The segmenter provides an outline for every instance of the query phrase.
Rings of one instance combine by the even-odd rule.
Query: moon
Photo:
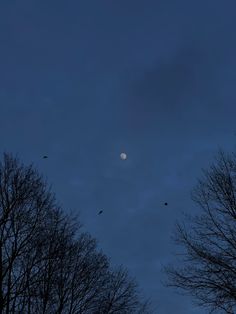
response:
[[[126,160],[127,158],[127,154],[123,152],[123,153],[120,154],[120,158],[123,160]]]

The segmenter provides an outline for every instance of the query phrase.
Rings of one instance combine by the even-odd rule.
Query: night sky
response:
[[[79,213],[85,230],[98,239],[99,245],[110,258],[114,265],[123,264],[138,281],[145,297],[151,297],[157,314],[204,314],[204,310],[192,307],[191,298],[179,296],[174,289],[165,288],[160,282],[165,278],[161,270],[164,263],[176,262],[173,252],[177,250],[170,238],[176,221],[182,217],[182,212],[194,213],[199,210],[191,200],[190,193],[201,173],[201,169],[209,166],[220,147],[229,152],[235,150],[236,130],[235,122],[236,104],[236,2],[232,0],[213,1],[207,0],[190,1],[186,0],[83,0],[64,1],[60,0],[0,0],[0,154],[4,151],[15,153],[27,164],[31,162],[46,176],[62,206]],[[127,152],[127,160],[120,160],[120,152]],[[43,155],[48,155],[48,159],[42,159]]]

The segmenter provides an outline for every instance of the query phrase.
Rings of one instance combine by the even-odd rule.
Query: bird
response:
[[[43,159],[47,159],[49,157],[45,155],[44,154]]]
[[[166,206],[169,204],[166,202],[163,204]]]
[[[100,210],[98,214],[99,215],[103,213],[103,210]]]

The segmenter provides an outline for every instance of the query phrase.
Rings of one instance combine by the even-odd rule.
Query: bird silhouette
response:
[[[164,205],[167,206],[168,204],[166,201]]]
[[[45,155],[44,154],[43,159],[47,159],[49,157]]]
[[[98,214],[99,215],[103,213],[103,210],[100,210]]]

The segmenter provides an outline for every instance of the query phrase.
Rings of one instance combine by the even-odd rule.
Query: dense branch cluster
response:
[[[122,267],[111,269],[108,258],[102,252],[98,251],[96,241],[87,233],[81,231],[81,227],[77,220],[63,212],[57,204],[53,195],[45,182],[32,165],[27,167],[20,163],[18,159],[6,153],[0,166],[0,314],[7,313],[30,313],[35,314],[39,313],[76,314],[115,314],[149,313],[148,303],[140,301],[137,285],[133,279],[129,278],[127,271]]]
[[[178,223],[175,236],[176,243],[182,246],[185,251],[185,258],[182,262],[183,267],[177,267],[169,266],[165,268],[168,278],[167,285],[177,287],[195,297],[199,305],[209,308],[210,312],[231,313],[235,313],[236,307],[236,197],[236,157],[234,154],[228,155],[220,151],[216,159],[208,171],[203,170],[203,177],[197,181],[198,183],[192,194],[192,198],[199,206],[202,213],[194,217],[188,217],[188,226],[183,223]]]

